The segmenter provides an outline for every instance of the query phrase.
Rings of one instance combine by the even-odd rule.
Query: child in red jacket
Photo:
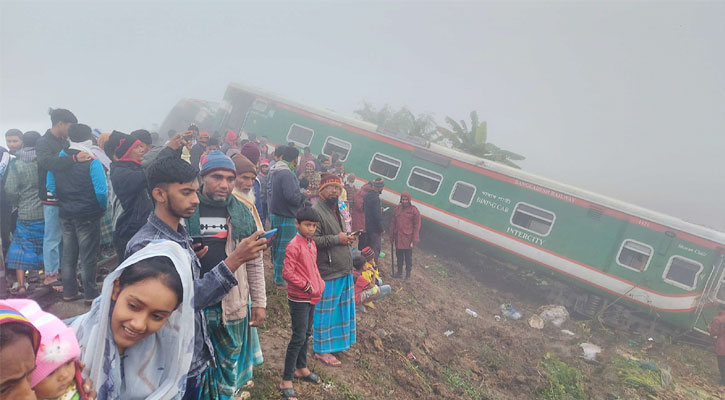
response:
[[[307,368],[307,349],[309,339],[312,335],[313,321],[315,306],[320,300],[325,284],[319,273],[316,263],[317,255],[317,249],[312,237],[319,221],[319,215],[310,207],[302,207],[297,214],[295,224],[298,232],[286,247],[282,275],[287,283],[288,300],[292,326],[292,335],[286,352],[283,376],[279,388],[284,398],[296,398],[292,382],[293,378],[320,384],[320,377]]]

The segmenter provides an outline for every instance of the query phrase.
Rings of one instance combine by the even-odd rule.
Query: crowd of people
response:
[[[392,277],[402,278],[402,264],[406,264],[406,282],[411,278],[412,249],[419,240],[420,214],[404,191],[388,225],[384,223],[380,196],[386,184],[380,177],[357,188],[355,175],[348,173],[337,155],[312,155],[308,147],[301,153],[294,143],[272,146],[265,137],[201,131],[194,124],[182,133],[170,131],[164,144],[157,133],[146,131],[101,133],[82,123],[67,109],[51,110],[51,128],[43,135],[11,129],[5,134],[7,148],[0,147],[2,254],[0,258],[0,291],[11,281],[10,300],[0,300],[0,389],[4,398],[195,399],[232,399],[252,384],[253,368],[264,362],[257,330],[266,319],[265,250],[269,245],[275,287],[288,297],[291,333],[279,389],[283,397],[295,399],[294,379],[320,384],[320,377],[306,366],[310,339],[314,357],[330,367],[343,364],[335,355],[356,343],[356,311],[375,308],[373,301],[392,293],[391,285],[383,284],[379,267],[382,234],[388,229],[399,261]],[[62,322],[28,299],[31,278],[39,285],[58,292],[64,301],[85,301],[90,311]],[[117,263],[97,288],[98,262],[102,247],[115,251]]]

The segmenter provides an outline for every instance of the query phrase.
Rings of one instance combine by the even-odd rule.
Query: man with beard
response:
[[[263,224],[258,210],[255,204],[256,200],[254,190],[254,184],[257,176],[254,164],[247,158],[240,154],[235,154],[232,158],[236,171],[236,177],[234,185],[233,195],[247,207],[253,215],[258,230],[263,230]]]
[[[342,187],[341,179],[334,174],[323,173],[319,190],[320,200],[312,207],[319,214],[320,220],[313,238],[317,248],[317,266],[325,285],[322,297],[315,309],[313,328],[313,348],[316,358],[329,366],[340,366],[340,362],[332,353],[347,350],[356,340],[355,308],[354,299],[354,282],[352,272],[352,256],[350,247],[356,236],[347,235],[338,202]]]
[[[197,191],[199,187],[197,178],[198,170],[178,157],[165,157],[157,160],[148,167],[148,183],[155,206],[146,223],[128,243],[126,256],[129,256],[155,240],[172,240],[187,250],[190,257],[194,283],[195,331],[194,354],[187,381],[184,399],[198,399],[202,384],[213,383],[213,369],[206,369],[219,365],[215,358],[214,348],[210,339],[206,322],[205,309],[220,303],[225,296],[239,283],[234,274],[246,262],[257,258],[260,252],[266,248],[267,241],[263,239],[255,239],[264,232],[258,231],[250,237],[242,240],[230,254],[202,276],[199,256],[203,257],[210,249],[200,244],[193,247],[191,238],[180,222],[181,218],[189,218],[194,214],[199,202]]]
[[[297,231],[295,226],[296,214],[305,201],[305,195],[301,189],[297,178],[293,172],[297,164],[299,150],[292,147],[285,147],[282,157],[270,170],[270,180],[268,184],[270,188],[270,219],[272,228],[278,229],[272,244],[273,251],[274,281],[278,289],[286,289],[286,283],[282,276],[282,272],[286,246],[289,241],[296,235]]]
[[[248,381],[252,379],[253,367],[262,363],[263,359],[256,327],[261,325],[265,317],[266,298],[262,251],[254,259],[235,271],[234,276],[238,283],[221,301],[206,308],[205,312],[209,334],[218,361],[202,388],[202,398],[207,398],[232,399],[237,391]],[[200,205],[184,224],[192,237],[200,237],[207,252],[200,260],[202,277],[231,253],[241,240],[251,236],[260,227],[249,208],[232,194],[237,176],[237,168],[232,160],[219,151],[209,153],[201,168],[200,175],[202,184],[198,192]],[[243,155],[236,155],[243,173],[242,182],[252,184],[255,176],[253,165]]]

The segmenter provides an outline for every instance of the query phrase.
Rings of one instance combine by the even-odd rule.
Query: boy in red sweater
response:
[[[286,247],[282,275],[287,283],[288,300],[292,326],[292,335],[286,352],[283,376],[279,388],[284,398],[296,400],[296,396],[291,379],[295,378],[317,384],[321,381],[319,376],[307,369],[307,351],[309,339],[312,335],[313,321],[315,306],[319,301],[324,290],[325,282],[321,277],[316,264],[317,254],[317,249],[312,237],[316,230],[319,220],[319,216],[315,210],[310,207],[303,207],[297,212],[295,224],[298,232]]]

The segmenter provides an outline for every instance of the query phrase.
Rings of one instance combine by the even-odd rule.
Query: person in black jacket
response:
[[[97,259],[100,243],[100,221],[108,204],[105,170],[99,158],[88,161],[74,163],[70,168],[63,171],[52,171],[47,174],[46,189],[58,199],[60,220],[64,250],[61,259],[61,270],[63,282],[63,300],[68,301],[79,299],[76,266],[80,265],[86,303],[90,304],[99,294],[96,282]],[[92,144],[92,133],[89,126],[82,124],[73,124],[69,129],[70,146],[59,153],[60,158],[75,158],[79,152],[90,151]]]
[[[72,112],[65,109],[55,109],[50,112],[52,127],[36,142],[36,155],[38,164],[39,182],[39,196],[43,204],[44,218],[44,228],[43,253],[45,276],[44,284],[49,285],[58,281],[61,255],[61,233],[58,204],[57,200],[53,195],[48,193],[46,187],[46,179],[48,172],[62,172],[68,170],[77,162],[87,162],[93,158],[90,152],[80,151],[72,157],[59,157],[60,152],[69,146],[67,139],[70,126],[77,123],[77,119]]]
[[[363,209],[365,216],[365,230],[367,235],[368,243],[375,253],[375,261],[377,265],[381,247],[381,238],[384,231],[382,219],[382,213],[380,195],[384,187],[384,182],[382,178],[378,178],[371,182],[372,189],[367,192],[363,199]]]
[[[151,134],[145,130],[137,130],[121,140],[114,153],[115,159],[110,168],[110,177],[114,193],[120,201],[123,211],[117,220],[114,232],[113,243],[119,265],[124,259],[127,243],[146,222],[154,207],[149,192],[146,178],[142,163],[145,154],[151,146]],[[181,149],[185,144],[182,136],[190,134],[186,132],[174,137],[158,154],[157,159],[172,156],[180,157]]]
[[[207,148],[207,143],[209,142],[210,136],[208,132],[204,131],[199,133],[198,142],[194,144],[190,151],[190,164],[194,167],[198,169],[200,168],[200,161],[202,154],[204,154]]]

